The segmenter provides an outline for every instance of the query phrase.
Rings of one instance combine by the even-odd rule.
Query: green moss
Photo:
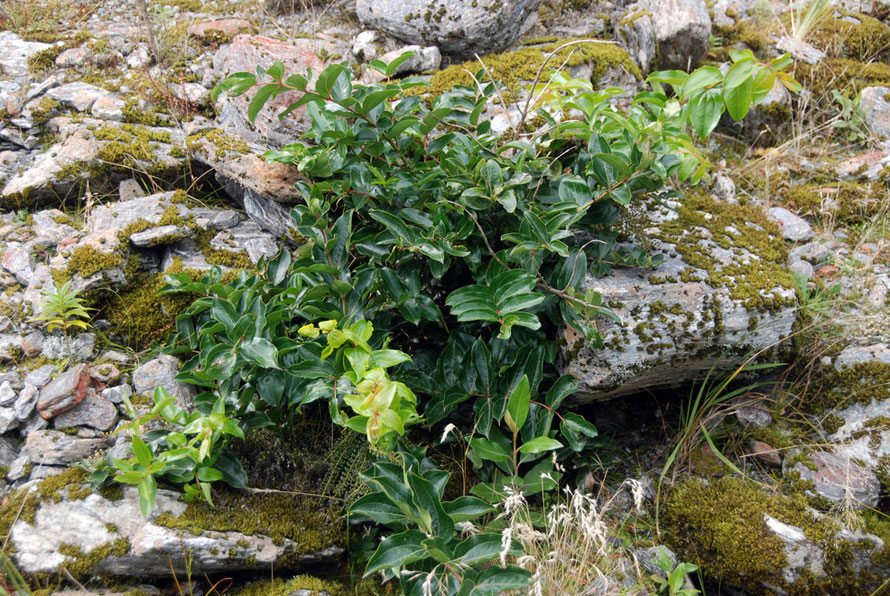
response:
[[[63,46],[53,46],[37,52],[28,57],[27,63],[29,72],[36,74],[49,70],[55,66],[55,60],[66,48]]]
[[[62,105],[57,101],[46,97],[42,97],[37,107],[31,110],[32,118],[36,125],[41,125],[47,122],[54,115],[60,112]]]
[[[67,264],[67,272],[70,276],[77,274],[84,278],[87,278],[100,272],[120,266],[122,262],[122,258],[120,254],[113,252],[102,252],[90,246],[81,246],[74,250]]]
[[[511,52],[486,56],[482,60],[488,71],[496,80],[504,85],[508,102],[521,94],[522,86],[528,84],[535,79],[539,69],[549,55],[566,42],[578,40],[563,39],[552,43],[538,47],[527,47]],[[547,63],[554,71],[565,62],[565,69],[587,63],[594,63],[592,81],[598,81],[610,67],[622,67],[638,78],[642,78],[642,73],[626,51],[611,43],[579,43],[559,50]],[[419,92],[437,96],[449,90],[456,85],[473,86],[473,80],[470,74],[477,72],[480,68],[478,61],[471,61],[451,66],[434,74],[431,79],[429,88],[418,88]]]
[[[843,56],[860,61],[868,61],[886,54],[890,48],[890,27],[873,18],[861,15],[855,15],[858,23],[838,18],[831,18],[823,19],[810,35],[814,44],[828,53],[832,56]]]
[[[867,223],[882,212],[882,205],[886,203],[886,191],[876,186],[847,182],[839,182],[827,185],[810,183],[796,186],[787,190],[784,195],[784,200],[790,207],[819,216],[830,214],[836,221],[849,225]]]
[[[124,102],[124,106],[121,109],[125,122],[133,124],[139,124],[147,126],[163,126],[166,122],[155,109],[145,109],[140,107],[137,98],[129,98]]]
[[[154,522],[158,525],[186,530],[199,536],[203,531],[235,531],[247,535],[268,535],[275,544],[282,545],[286,538],[297,543],[300,553],[294,553],[293,565],[298,563],[299,554],[318,551],[334,544],[341,544],[344,539],[344,525],[339,516],[339,510],[328,501],[313,501],[284,494],[250,494],[222,488],[214,494],[215,508],[202,501],[192,501],[180,517],[165,513],[160,514]],[[279,565],[288,567],[283,560]]]
[[[768,220],[758,208],[717,202],[711,196],[697,194],[686,197],[679,209],[677,219],[659,224],[659,240],[674,245],[676,250],[687,264],[704,272],[708,283],[715,288],[731,287],[730,298],[743,302],[750,310],[774,311],[794,304],[796,299],[781,297],[774,292],[778,289],[794,290],[793,278],[786,268],[787,252],[776,224]],[[744,249],[756,256],[745,262],[740,260],[724,263],[701,248],[700,242],[711,241],[725,250]],[[680,277],[685,281],[692,278],[683,271]]]
[[[795,63],[793,73],[796,79],[812,92],[815,98],[825,98],[830,102],[831,95],[830,90],[835,89],[857,95],[863,88],[870,86],[885,86],[890,84],[890,64],[879,62],[864,63],[850,58],[826,58],[816,65],[811,65],[801,62]]]
[[[832,370],[802,387],[796,388],[801,397],[801,407],[804,412],[819,414],[855,404],[869,405],[873,400],[884,400],[887,396],[887,388],[890,384],[890,364],[878,362],[870,362],[857,364],[840,370]]]
[[[211,245],[211,240],[216,236],[217,232],[213,230],[199,230],[196,236],[196,241],[198,248],[202,253],[208,263],[236,269],[250,269],[255,267],[244,250],[238,251],[215,248]]]
[[[312,596],[326,592],[334,596],[339,596],[347,593],[343,585],[332,581],[323,580],[307,575],[300,575],[288,581],[279,578],[252,583],[236,593],[236,596],[287,596],[298,590],[309,590]]]
[[[84,553],[79,546],[62,543],[57,550],[70,559],[62,564],[75,579],[84,579],[96,574],[99,563],[104,559],[112,556],[119,557],[127,555],[130,549],[130,542],[125,538],[121,538],[112,543],[103,545]]]
[[[250,147],[243,141],[230,136],[218,129],[212,129],[203,131],[190,136],[186,139],[186,148],[190,153],[207,155],[207,151],[205,145],[202,141],[206,140],[211,144],[216,147],[215,159],[220,160],[224,159],[235,154],[234,156],[246,154],[250,153]]]

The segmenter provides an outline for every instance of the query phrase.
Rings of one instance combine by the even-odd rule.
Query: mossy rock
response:
[[[324,500],[314,500],[285,493],[256,493],[222,489],[213,491],[215,507],[202,503],[182,503],[177,493],[162,489],[158,491],[155,509],[147,521],[140,513],[138,496],[134,487],[126,487],[120,492],[93,493],[86,483],[86,474],[80,469],[73,469],[60,476],[53,477],[13,493],[0,510],[0,530],[9,535],[9,551],[18,569],[25,574],[55,575],[64,567],[81,582],[98,575],[156,577],[169,577],[172,568],[181,578],[189,558],[192,573],[231,572],[241,570],[298,570],[304,566],[338,561],[344,551],[345,523],[339,516],[339,508]]]

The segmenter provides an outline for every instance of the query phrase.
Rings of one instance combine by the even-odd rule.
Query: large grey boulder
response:
[[[527,19],[535,15],[541,0],[357,0],[356,11],[363,25],[380,30],[407,43],[429,46],[436,45],[445,53],[471,56],[476,53],[481,55],[502,50],[515,41],[522,31]]]
[[[100,573],[123,576],[169,577],[172,569],[182,577],[188,559],[191,563],[191,572],[197,574],[246,570],[294,569],[305,565],[330,563],[343,553],[339,523],[334,515],[314,503],[303,505],[292,499],[288,502],[250,495],[228,500],[216,497],[217,509],[198,504],[187,505],[177,499],[178,493],[158,489],[155,509],[147,520],[140,513],[138,494],[134,487],[125,487],[120,498],[107,498],[90,492],[83,484],[71,483],[44,499],[36,483],[21,490],[30,492],[27,498],[38,500],[34,513],[17,519],[10,530],[9,541],[16,565],[22,573],[58,572],[63,568],[71,569],[83,578]],[[271,536],[262,532],[264,522],[246,521],[242,532],[232,529],[234,520],[262,515],[278,524]],[[18,493],[11,501],[19,504],[23,493]],[[280,507],[280,511],[260,512],[272,506]],[[226,510],[227,504],[244,510]]]
[[[605,345],[600,349],[590,347],[582,334],[571,328],[564,329],[560,352],[561,369],[582,381],[577,397],[582,402],[607,399],[652,388],[683,384],[715,367],[728,365],[742,354],[773,346],[789,335],[797,318],[797,297],[792,278],[786,267],[787,256],[780,230],[756,208],[722,204],[704,195],[693,195],[678,201],[646,202],[629,213],[621,226],[630,239],[623,245],[629,250],[641,247],[664,256],[664,262],[654,268],[615,268],[609,276],[598,278],[589,275],[582,289],[593,289],[601,294],[603,303],[620,316],[622,323],[603,318],[598,323]]]
[[[708,51],[711,32],[711,21],[705,0],[646,0],[641,4],[651,15],[655,30],[655,34],[658,50],[658,67],[664,69],[690,69],[695,67]]]

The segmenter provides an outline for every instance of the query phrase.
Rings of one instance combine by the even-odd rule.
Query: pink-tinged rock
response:
[[[87,61],[91,56],[92,52],[86,48],[82,47],[67,49],[59,55],[55,60],[55,65],[62,67],[71,67],[80,65]]]
[[[877,477],[869,470],[853,462],[850,458],[827,452],[810,453],[808,459],[794,463],[791,469],[799,474],[800,480],[812,482],[817,494],[832,502],[841,502],[851,496],[853,507],[876,507],[879,498],[881,487]]]
[[[89,367],[85,364],[79,364],[65,371],[53,380],[41,390],[37,405],[37,410],[41,417],[48,420],[74,407],[84,400],[88,392],[90,382]]]
[[[59,86],[52,89],[47,92],[46,96],[51,99],[55,100],[68,107],[81,112],[89,110],[95,101],[101,97],[108,95],[106,90],[84,82],[80,81]]]
[[[111,95],[107,95],[97,99],[92,105],[91,112],[94,117],[104,120],[115,121],[123,121],[123,109],[125,105],[123,101]]]
[[[32,255],[27,251],[17,246],[10,246],[4,253],[2,259],[2,265],[4,269],[15,276],[17,281],[25,285],[29,285],[34,265],[34,260]]]
[[[53,418],[53,427],[60,428],[86,426],[102,431],[110,430],[118,420],[117,408],[107,399],[98,394],[91,388],[87,392],[86,397],[75,407]]]
[[[234,18],[228,18],[226,19],[221,19],[199,23],[194,23],[188,26],[187,31],[188,34],[196,37],[204,37],[213,30],[229,36],[234,36],[240,33],[250,30],[251,26],[250,22],[246,19]]]
[[[256,119],[254,128],[249,125],[247,117],[248,106],[256,92],[255,88],[235,98],[222,97],[218,120],[227,128],[231,128],[241,136],[252,141],[279,147],[294,141],[309,128],[310,123],[304,107],[297,109],[280,122],[276,115],[301,96],[298,92],[285,93],[268,102]],[[267,68],[277,61],[283,63],[286,75],[300,74],[307,75],[310,68],[314,77],[324,69],[325,64],[313,54],[299,50],[291,45],[264,37],[241,34],[219,50],[213,59],[214,71],[221,77],[240,72],[255,73],[258,65]]]
[[[750,452],[751,456],[769,465],[776,467],[781,467],[782,463],[782,458],[778,451],[770,445],[761,441],[753,440],[750,444]]]
[[[887,153],[880,151],[875,151],[850,158],[839,164],[836,168],[837,174],[841,177],[847,177],[855,175],[863,171],[867,171],[874,167],[881,165],[882,161],[889,156]]]

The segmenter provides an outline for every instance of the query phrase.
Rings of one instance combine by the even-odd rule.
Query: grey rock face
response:
[[[860,97],[860,107],[865,115],[866,123],[873,134],[879,137],[890,138],[890,88],[886,87],[868,87],[862,90]]]
[[[647,10],[640,8],[630,10],[627,15],[619,24],[619,37],[621,45],[626,49],[632,58],[645,74],[651,72],[657,53],[657,48],[655,27],[651,13]]]
[[[180,361],[171,355],[165,355],[158,358],[148,361],[137,368],[133,373],[133,379],[134,389],[137,394],[148,394],[153,393],[154,389],[160,386],[167,390],[170,395],[176,397],[181,407],[190,406],[194,395],[192,388],[185,384],[175,380],[181,365]]]
[[[2,31],[0,35],[0,71],[7,77],[27,76],[28,72],[28,58],[34,54],[48,48],[49,44],[37,42],[30,42],[22,40],[19,36],[10,31]]]
[[[706,3],[702,0],[644,0],[643,7],[651,13],[655,31],[659,57],[659,68],[668,69],[681,69],[694,68],[707,52],[711,33],[711,21]]]
[[[178,518],[185,512],[186,504],[177,500],[178,494],[165,490],[158,490],[155,509],[149,519],[145,520],[140,512],[137,491],[132,487],[124,487],[123,498],[111,502],[96,494],[91,494],[82,500],[72,500],[67,490],[61,490],[59,503],[48,500],[40,503],[31,524],[19,520],[12,527],[10,537],[16,564],[24,573],[55,572],[70,559],[59,551],[63,544],[75,545],[85,554],[102,547],[115,546],[113,554],[100,559],[92,572],[123,576],[170,577],[172,563],[174,571],[182,577],[185,563],[185,553],[190,553],[193,573],[231,572],[243,569],[293,567],[295,561],[300,565],[330,563],[342,554],[344,548],[332,540],[327,546],[311,551],[297,540],[285,537],[278,542],[264,535],[210,529],[194,534],[186,530],[170,528],[155,523],[162,514]],[[283,556],[288,556],[289,563],[282,565]]]
[[[782,207],[773,207],[767,211],[767,216],[781,226],[782,233],[785,239],[797,242],[809,240],[814,236],[814,232],[808,222],[802,218]]]
[[[397,2],[390,0],[357,0],[356,10],[360,20],[366,27],[378,29],[403,41],[413,44],[438,46],[443,52],[462,55],[483,54],[503,50],[519,36],[527,19],[537,11],[540,0],[408,0]]]
[[[80,112],[84,112],[89,110],[97,99],[108,94],[104,89],[82,82],[73,82],[53,88],[47,92],[46,96],[61,103],[61,104]]]
[[[846,499],[851,499],[851,504],[856,508],[876,506],[880,495],[880,483],[873,473],[853,462],[848,458],[834,453],[819,452],[810,454],[809,459],[812,465],[807,465],[808,462],[798,462],[789,467],[800,475],[800,480],[814,482],[816,493],[832,502],[842,502]]]
[[[571,328],[564,329],[560,351],[562,371],[582,381],[577,400],[584,402],[607,399],[653,387],[684,383],[720,364],[729,364],[733,359],[724,352],[755,350],[769,346],[788,336],[797,317],[795,289],[785,266],[784,243],[774,225],[765,220],[749,221],[742,208],[702,199],[700,204],[668,202],[664,205],[647,204],[627,217],[635,238],[630,247],[643,245],[664,255],[665,262],[653,269],[616,268],[608,277],[596,278],[589,276],[581,288],[599,291],[604,303],[622,318],[622,324],[602,318],[599,328],[604,340],[603,349],[590,349],[581,335]]]
[[[65,465],[76,463],[92,455],[94,451],[106,447],[107,443],[105,439],[95,438],[81,438],[69,435],[60,431],[52,430],[41,430],[30,433],[26,438],[25,446],[32,463],[36,465],[46,465],[50,466]]]

